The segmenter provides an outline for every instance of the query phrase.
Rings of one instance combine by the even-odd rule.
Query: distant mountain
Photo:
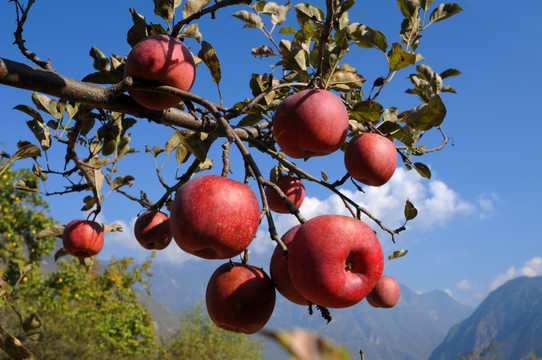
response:
[[[509,281],[491,293],[487,297],[469,317],[452,328],[443,342],[431,354],[430,360],[456,360],[459,354],[465,356],[472,351],[479,351],[486,348],[495,343],[499,344],[492,352],[496,359],[527,359],[531,356],[542,355],[542,276],[537,277],[521,277]]]
[[[330,309],[334,320],[327,325],[317,310],[310,316],[306,307],[293,304],[286,300],[278,292],[276,308],[266,328],[270,330],[288,330],[297,327],[313,330],[330,339],[347,347],[355,360],[359,357],[359,350],[363,349],[366,359],[375,360],[379,359],[394,360],[427,359],[433,349],[441,342],[452,325],[465,318],[472,312],[472,308],[460,304],[443,291],[434,291],[422,294],[417,294],[401,284],[401,298],[396,307],[389,309],[372,308],[365,300],[354,306],[344,309]],[[153,274],[151,281],[154,300],[164,304],[174,313],[181,314],[187,306],[204,299],[207,282],[214,270],[225,261],[190,261],[179,265],[155,263],[152,268]],[[265,354],[268,359],[284,359],[284,354],[274,344],[266,340],[267,349]]]

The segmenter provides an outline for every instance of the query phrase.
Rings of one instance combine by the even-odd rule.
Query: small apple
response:
[[[296,290],[291,281],[288,268],[288,259],[283,253],[283,251],[279,245],[277,245],[272,255],[269,269],[271,278],[276,288],[285,298],[294,303],[301,305],[309,305],[308,301]],[[295,234],[301,227],[301,225],[296,225],[287,231],[281,238],[284,244],[288,247],[290,246]]]
[[[294,176],[280,176],[276,184],[284,193],[291,202],[298,208],[300,207],[304,199],[305,193],[305,188],[303,182],[298,178]],[[265,190],[265,194],[267,198],[269,207],[272,211],[280,213],[290,213],[285,203],[271,186],[266,186]]]
[[[166,35],[156,35],[145,38],[135,45],[129,53],[127,57],[124,69],[124,77],[130,76],[135,79],[153,81],[159,84],[169,85],[185,91],[189,91],[194,83],[195,77],[195,63],[192,55],[183,42],[176,38]],[[180,100],[177,96],[143,90],[130,90],[129,93],[132,98],[141,105],[147,108],[155,110],[165,110],[178,104]]]
[[[345,106],[339,97],[331,92],[321,89],[306,89],[288,97],[280,103],[276,110],[273,120],[273,130],[276,141],[284,153],[293,158],[304,158],[327,155],[339,149],[345,142],[349,125],[349,117]]]
[[[395,146],[392,141],[385,137],[374,133],[363,133],[353,138],[346,147],[344,157],[344,161],[347,172],[356,180],[367,185],[376,186],[380,186],[386,183],[393,175],[397,166],[397,152]]]
[[[250,334],[257,332],[266,324],[273,312],[276,299],[276,293],[272,282],[268,275],[260,268],[240,263],[231,262],[222,265],[214,272],[209,281],[206,292],[206,307],[211,320],[219,327],[226,330],[239,333]]]
[[[169,222],[169,216],[160,211],[153,210],[149,210],[138,216],[134,226],[134,234],[138,242],[147,250],[161,250],[167,247],[170,243],[172,239]]]
[[[387,276],[382,276],[377,283],[373,289],[366,297],[368,303],[374,307],[389,308],[394,307],[399,300],[400,296],[400,287],[397,281],[393,277]]]
[[[214,175],[204,175],[192,179],[183,185],[176,194],[170,211],[170,226],[173,237],[180,248],[189,253],[207,259],[225,259],[233,257],[245,250],[254,238],[260,222],[260,206],[257,196],[248,185],[225,177]]]
[[[69,254],[79,258],[85,258],[93,256],[99,253],[103,247],[104,243],[104,231],[102,226],[97,222],[89,220],[72,220],[64,229],[62,238],[64,250]]]
[[[313,218],[304,223],[294,236],[289,248],[289,254],[288,263],[290,278],[294,286],[301,295],[310,302],[321,306],[333,308],[342,308],[351,306],[362,300],[374,287],[381,276],[384,264],[383,253],[380,243],[372,229],[362,221],[354,218],[340,215],[322,215]]]

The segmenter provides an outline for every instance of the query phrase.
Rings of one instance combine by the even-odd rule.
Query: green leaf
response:
[[[425,131],[440,125],[443,121],[446,115],[446,108],[439,95],[433,95],[428,103],[425,103],[411,110],[408,115],[405,123],[414,130],[418,130]]]
[[[269,178],[271,182],[276,183],[277,183],[280,177],[283,176],[282,170],[281,170],[280,166],[275,166],[270,170],[270,174]]]
[[[259,122],[263,118],[261,114],[250,114],[241,119],[237,126],[251,126]]]
[[[25,144],[22,146],[11,156],[10,161],[13,161],[31,157],[33,158],[41,156],[41,151],[39,147],[33,144]]]
[[[166,154],[169,154],[181,144],[181,139],[179,135],[180,134],[176,132],[172,134],[166,143],[165,148]]]
[[[422,79],[428,82],[429,82],[434,75],[435,73],[431,68],[431,67],[426,64],[420,64],[416,66],[416,70],[417,70],[419,74],[418,76]]]
[[[136,12],[132,7],[129,10],[132,16],[132,20],[134,24],[128,31],[127,36],[127,41],[131,47],[135,46],[138,42],[145,38],[149,36],[149,29],[144,17]]]
[[[412,155],[419,156],[420,156],[426,153],[426,149],[425,145],[420,145],[412,149]]]
[[[279,33],[282,34],[297,34],[298,31],[292,27],[288,26],[284,26],[279,29]]]
[[[430,81],[430,85],[433,93],[436,94],[440,93],[441,89],[443,85],[443,81],[441,77],[438,73],[434,73],[433,76]]]
[[[399,9],[405,18],[409,19],[414,15],[416,14],[416,10],[418,9],[420,5],[420,1],[418,0],[399,0],[397,1]]]
[[[306,71],[307,67],[307,59],[308,55],[305,50],[301,45],[297,43],[293,43],[288,40],[282,39],[279,45],[279,50],[283,58],[279,63],[289,70],[299,70]]]
[[[461,74],[461,70],[460,72],[459,70],[454,68],[451,68],[444,71],[440,74],[441,78],[444,79],[448,77],[455,76],[457,76]]]
[[[323,23],[325,16],[323,10],[315,6],[308,3],[302,3],[295,5],[294,10],[295,8],[297,18],[299,25],[303,27],[306,23],[312,21],[312,22]]]
[[[126,154],[135,152],[135,149],[131,148],[130,149],[129,143],[131,139],[131,135],[126,135],[122,137],[122,138],[119,142],[117,148],[117,156],[119,159],[124,158]]]
[[[259,58],[265,57],[276,56],[276,55],[271,47],[264,45],[252,49],[251,52],[254,57],[261,57]]]
[[[457,93],[455,89],[454,87],[453,89],[453,87],[449,85],[445,85],[441,90],[441,92],[444,92]]]
[[[408,250],[403,249],[401,250],[395,251],[391,253],[388,257],[388,261],[389,261],[405,256],[408,252]]]
[[[151,150],[146,144],[145,148],[145,152],[150,152],[153,156],[155,158],[161,153],[164,151],[164,148],[156,146],[154,146]]]
[[[221,81],[221,71],[220,62],[216,54],[216,50],[212,46],[212,45],[205,41],[202,41],[200,50],[197,56],[206,64],[210,71],[214,82],[217,84]]]
[[[263,28],[264,24],[263,21],[259,15],[248,11],[246,10],[241,10],[231,15],[245,22],[244,28]]]
[[[431,13],[430,18],[430,23],[441,21],[454,15],[458,13],[463,10],[458,4],[452,3],[447,3],[445,4],[440,4],[438,8],[437,8]]]
[[[36,120],[27,121],[28,126],[34,134],[40,143],[42,149],[45,150],[49,149],[51,145],[50,132],[49,128],[43,123]]]
[[[109,64],[109,60],[102,51],[97,48],[93,46],[88,54],[94,59],[93,68],[99,71],[105,70],[109,70],[110,68]]]
[[[403,51],[403,45],[399,43],[394,43],[391,48],[387,55],[388,63],[389,67],[391,71],[396,71],[406,67],[414,64],[419,61],[423,60],[422,56],[418,54],[410,52]]]
[[[193,131],[186,130],[180,132],[180,137],[183,144],[196,158],[202,162],[206,161],[206,157],[208,149],[204,141],[206,134],[193,132]]]
[[[187,1],[183,7],[182,14],[185,19],[195,13],[201,10],[207,5],[210,3],[210,0],[187,0]],[[181,3],[181,1],[178,2]]]
[[[417,210],[410,200],[407,199],[404,210],[405,219],[408,221],[413,219],[417,216],[418,212]]]
[[[347,64],[343,64],[333,72],[333,74],[328,82],[328,87],[335,90],[340,91],[352,91],[356,89],[360,89],[366,80],[362,75],[358,74],[356,69]]]
[[[388,134],[392,134],[398,131],[402,128],[398,123],[390,121],[383,121],[377,128],[380,132],[386,135]]]
[[[65,108],[64,104],[60,105],[62,103],[56,102],[58,101],[52,99],[45,95],[34,92],[32,96],[32,100],[38,109],[48,113],[58,120],[62,120],[63,113]]]
[[[327,182],[328,180],[329,179],[327,174],[322,170],[321,171],[321,175],[323,180]]]
[[[202,35],[200,31],[199,32],[199,27],[197,23],[195,23],[187,26],[183,28],[183,32],[179,35],[184,38],[191,38],[196,39],[200,44],[202,40]]]
[[[377,30],[372,29],[362,24],[357,23],[349,25],[348,31],[350,38],[359,46],[363,48],[376,48],[384,52],[387,50],[388,45],[387,40],[384,34]]]
[[[154,12],[157,15],[161,17],[169,23],[173,20],[176,8],[182,3],[182,0],[153,0],[155,5]],[[184,13],[184,8],[183,11]]]
[[[274,25],[280,25],[286,21],[286,14],[291,8],[291,4],[289,0],[286,5],[282,6],[277,4],[276,2],[272,2],[260,1],[255,5],[255,9],[261,13],[268,15],[270,15],[271,19],[271,23]]]
[[[95,187],[97,192],[99,193],[103,185],[104,178],[105,178],[103,173],[100,168],[96,168],[98,169],[93,169],[89,171],[90,179],[91,183]]]
[[[121,176],[114,179],[111,184],[111,190],[115,190],[123,186],[127,185],[131,187],[132,186],[135,179],[133,176],[129,175],[125,176]]]
[[[94,207],[96,203],[96,199],[93,196],[89,195],[83,199],[84,204],[85,204],[81,209],[81,211],[86,211],[90,210]]]
[[[186,162],[189,157],[190,153],[186,148],[185,146],[181,144],[177,147],[175,156],[176,156],[177,163],[180,164]]]
[[[426,11],[430,8],[433,2],[433,0],[420,0],[420,5],[423,10]]]
[[[370,122],[374,123],[379,121],[381,117],[384,110],[382,105],[375,101],[367,100],[368,101],[363,101],[356,103],[350,113],[353,118],[362,122]]]
[[[415,162],[417,163],[412,164],[415,170],[423,177],[429,179],[431,178],[431,172],[428,166],[420,162]]]

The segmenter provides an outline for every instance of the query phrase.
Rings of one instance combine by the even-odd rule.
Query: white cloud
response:
[[[485,212],[492,209],[492,198],[484,198],[484,202],[477,204],[461,199],[460,195],[440,180],[433,179],[429,180],[423,178],[415,172],[398,168],[391,180],[386,184],[380,187],[364,187],[365,193],[342,189],[340,190],[351,199],[364,208],[390,228],[394,228],[404,224],[404,210],[405,202],[408,198],[418,210],[418,216],[409,223],[409,228],[415,228],[428,229],[435,226],[442,226],[458,215],[469,215],[475,212]],[[337,195],[333,194],[323,200],[308,196],[300,209],[302,213],[307,219],[324,214],[350,214],[343,202]],[[278,224],[286,218],[282,215],[276,218]],[[290,214],[285,217],[294,218]]]
[[[464,279],[462,280],[456,284],[456,288],[457,288],[460,290],[468,291],[473,289],[476,288],[476,284],[474,284],[470,281],[466,279]]]
[[[508,269],[505,273],[497,276],[491,284],[490,288],[491,292],[506,282],[517,277],[524,276],[534,277],[535,276],[542,276],[542,257],[538,256],[529,260],[524,263],[523,267],[517,269],[513,266]]]

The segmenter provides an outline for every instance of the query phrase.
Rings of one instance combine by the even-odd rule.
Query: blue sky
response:
[[[433,178],[428,180],[406,170],[401,163],[391,182],[382,187],[369,189],[362,195],[346,185],[353,197],[392,227],[400,224],[405,199],[409,198],[419,210],[419,215],[398,238],[395,245],[384,233],[379,236],[386,254],[403,248],[409,250],[408,256],[389,263],[384,272],[417,291],[445,290],[464,303],[477,304],[487,293],[506,280],[521,275],[542,275],[542,237],[538,228],[542,214],[541,161],[539,156],[542,127],[537,107],[542,99],[542,60],[540,15],[542,11],[542,2],[533,0],[519,2],[479,0],[458,2],[465,10],[449,20],[431,25],[423,37],[418,50],[433,69],[439,72],[452,67],[462,71],[462,75],[445,81],[457,89],[458,94],[445,94],[444,99],[448,112],[444,128],[453,141],[443,150],[421,159],[431,167]],[[107,54],[125,55],[129,50],[125,33],[131,25],[130,5],[153,22],[161,23],[153,14],[151,0],[75,2],[51,0],[36,2],[24,31],[27,46],[43,58],[51,58],[54,67],[64,75],[80,78],[93,71],[89,50],[94,45]],[[251,73],[269,71],[269,61],[252,59],[249,49],[268,43],[257,29],[242,29],[242,23],[225,11],[212,21],[207,17],[198,22],[204,38],[216,48],[223,70],[221,86],[225,104],[230,105],[250,95],[248,84]],[[142,152],[128,160],[123,172],[136,175],[136,183],[131,190],[135,195],[143,188],[152,196],[159,196],[158,182],[151,174],[154,160],[143,151],[145,145],[163,145],[171,133],[142,120],[133,131],[134,143]],[[102,219],[107,222],[121,222],[128,228],[124,233],[110,235],[101,257],[129,255],[142,259],[148,254],[136,244],[130,229],[141,207],[120,196],[112,196],[106,200]],[[18,140],[33,137],[24,123],[26,117],[12,108],[20,103],[30,104],[30,92],[0,86],[0,112],[2,119],[0,142],[7,153],[13,153]],[[394,0],[357,1],[350,13],[350,19],[380,30],[387,36],[389,44],[397,41],[401,16]],[[15,25],[13,3],[1,2],[0,10],[0,56],[20,62],[28,62],[12,44]],[[368,79],[367,85],[388,71],[383,53],[377,50],[355,50],[346,59]],[[379,100],[385,107],[396,106],[403,111],[417,105],[416,97],[403,93],[410,85],[406,77],[413,69],[408,68],[398,72]],[[301,209],[306,217],[344,210],[330,192],[307,183],[307,198]],[[63,224],[79,215],[83,194],[49,198],[54,217]],[[333,179],[344,175],[341,154],[337,153],[327,158],[313,158],[303,165],[315,176],[323,169]],[[217,90],[206,68],[199,67],[193,92],[218,102]],[[273,246],[262,226],[250,250],[262,259],[269,254]],[[158,255],[156,261],[181,261],[191,258],[173,245]],[[279,233],[283,233],[296,221],[289,215],[276,216]],[[221,171],[220,144],[213,148],[214,172]],[[186,42],[196,53],[200,46],[192,39]],[[234,177],[244,173],[242,167],[237,166]]]

